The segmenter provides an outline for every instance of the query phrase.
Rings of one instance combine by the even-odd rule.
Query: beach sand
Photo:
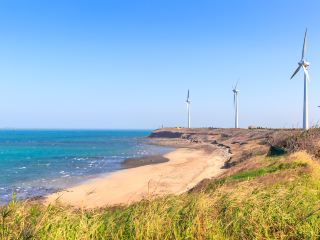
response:
[[[229,157],[227,149],[205,146],[201,148],[197,147],[179,148],[163,156],[164,161],[156,164],[148,165],[125,169],[90,181],[68,189],[50,195],[45,198],[45,204],[57,201],[63,204],[70,205],[79,208],[93,208],[118,205],[126,205],[143,199],[166,194],[180,194],[187,191],[193,187],[203,179],[213,177],[223,173],[224,169],[222,168]]]

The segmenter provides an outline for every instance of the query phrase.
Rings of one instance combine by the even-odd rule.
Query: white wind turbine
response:
[[[238,81],[235,86],[232,90],[234,94],[234,103],[235,119],[235,128],[236,128],[240,127],[238,125],[238,93],[241,91],[237,89]]]
[[[192,127],[191,126],[190,111],[190,104],[191,102],[189,98],[189,90],[188,88],[187,99],[186,98],[187,107],[188,121],[188,128]]]
[[[306,28],[304,39],[302,51],[302,54],[300,62],[297,64],[299,65],[291,77],[291,79],[298,73],[301,68],[303,69],[304,73],[304,94],[303,113],[303,127],[306,131],[309,128],[308,123],[309,119],[308,118],[308,87],[309,75],[308,71],[309,61],[308,63],[305,59],[305,54],[307,46],[305,45],[307,45],[306,40],[307,42],[307,30]]]

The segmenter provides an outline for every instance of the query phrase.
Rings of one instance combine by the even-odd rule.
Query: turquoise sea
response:
[[[170,148],[151,145],[146,137],[150,134],[150,131],[140,130],[101,130],[97,131],[89,130],[57,130],[0,130],[0,204],[7,203],[11,198],[13,191],[18,199],[41,196],[78,183],[85,181],[98,175],[116,171],[121,169],[121,164],[125,159],[165,153],[171,150]]]

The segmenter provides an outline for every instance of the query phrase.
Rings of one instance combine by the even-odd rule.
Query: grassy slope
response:
[[[0,238],[7,239],[33,238],[38,239],[196,239],[315,239],[319,237],[320,231],[320,214],[318,210],[320,206],[320,165],[304,152],[299,152],[290,155],[279,157],[269,157],[259,156],[249,160],[255,163],[254,167],[213,180],[195,191],[178,196],[170,196],[162,198],[145,200],[127,207],[121,207],[110,209],[103,209],[92,211],[75,211],[58,205],[46,207],[24,203],[13,203],[1,209]]]

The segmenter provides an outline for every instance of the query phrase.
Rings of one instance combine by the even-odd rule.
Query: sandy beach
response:
[[[229,154],[227,150],[222,148],[213,147],[205,145],[200,148],[198,144],[194,149],[191,145],[187,148],[179,148],[163,156],[167,160],[156,164],[148,165],[125,169],[90,181],[79,185],[50,195],[45,199],[45,203],[52,203],[56,201],[66,205],[70,205],[79,208],[93,208],[118,205],[126,205],[145,198],[168,194],[180,194],[187,191],[205,178],[209,178],[220,175],[224,171],[223,167],[225,162],[229,158]]]

